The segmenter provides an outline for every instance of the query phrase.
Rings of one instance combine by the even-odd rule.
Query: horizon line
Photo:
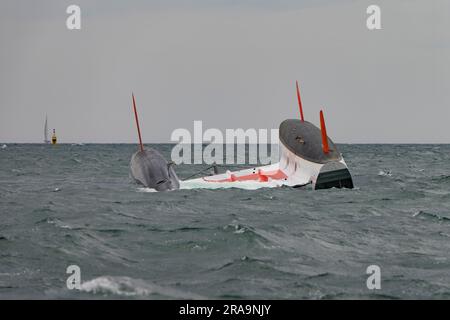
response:
[[[379,144],[388,145],[450,145],[450,142],[334,142],[335,144],[362,145],[381,145]],[[58,142],[57,145],[64,145],[85,144],[83,145],[91,144],[89,145],[98,144],[115,144],[134,145],[139,146],[139,143],[131,142],[61,142],[63,143]],[[38,142],[0,142],[0,145],[28,144],[39,145],[51,145],[50,143]],[[180,144],[176,142],[143,142],[144,145],[153,144],[171,144],[176,145]],[[221,145],[242,145],[242,143],[224,143]],[[197,143],[181,143],[183,145],[200,145]],[[269,143],[265,145],[274,145],[276,145],[280,143]],[[205,142],[201,144],[206,145],[212,144],[208,142]],[[247,143],[243,143],[246,145],[256,145],[253,143],[251,144]],[[265,144],[260,143],[255,144],[258,145],[263,145]]]

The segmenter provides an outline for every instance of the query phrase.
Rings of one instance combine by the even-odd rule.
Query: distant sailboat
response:
[[[48,125],[47,116],[46,114],[44,129],[44,143],[49,145],[50,141],[48,138]]]

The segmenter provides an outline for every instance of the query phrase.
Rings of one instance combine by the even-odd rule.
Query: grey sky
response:
[[[320,108],[324,109],[329,134],[336,142],[361,143],[369,142],[450,143],[450,0],[333,1],[293,0],[276,1],[200,0],[182,1],[42,0],[38,1],[1,0],[0,8],[0,142],[42,142],[45,113],[49,118],[49,127],[56,128],[60,142],[137,142],[131,107],[131,91],[135,92],[139,109],[144,142],[168,142],[172,131],[178,127],[192,130],[193,120],[203,120],[203,128],[276,128],[283,119],[299,117],[295,93],[295,79],[300,81],[306,119],[318,125]],[[382,9],[382,31],[369,31],[366,27],[366,7],[377,3]],[[66,7],[75,3],[82,8],[82,31],[66,30]]]

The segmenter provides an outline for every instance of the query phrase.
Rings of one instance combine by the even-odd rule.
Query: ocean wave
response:
[[[266,249],[272,248],[275,246],[279,248],[277,240],[279,240],[278,236],[267,231],[257,229],[251,226],[246,225],[236,222],[238,221],[233,221],[233,222],[221,228],[223,231],[230,232],[230,231],[234,234],[239,236],[244,237],[250,241],[255,241],[257,244]]]
[[[283,232],[275,232],[261,229],[239,223],[236,221],[234,221],[222,228],[225,231],[231,231],[235,234],[240,236],[244,236],[251,241],[254,241],[261,247],[268,250],[277,249],[277,250],[294,251],[298,250],[299,239]]]
[[[434,177],[431,180],[434,182],[450,182],[450,175],[442,175]]]
[[[434,213],[433,213],[420,210],[412,214],[413,217],[422,216],[426,218],[430,218],[435,219],[442,221],[450,221],[450,218],[446,216],[444,216]]]
[[[226,262],[219,266],[214,267],[208,270],[209,271],[218,271],[232,267],[237,266],[244,264],[260,263],[264,263],[266,262],[260,259],[254,258],[253,258],[246,256],[241,256],[243,257]]]
[[[26,172],[21,171],[23,170],[15,169],[11,169],[11,173],[12,172],[17,176],[27,175],[26,174]]]
[[[390,177],[392,176],[392,172],[389,170],[383,171],[385,170],[379,170],[379,171],[378,175],[381,176],[386,176]]]
[[[37,223],[35,224],[47,223],[63,229],[71,229],[73,228],[69,225],[64,223],[60,220],[58,218],[48,217],[35,222]]]
[[[242,225],[236,222],[232,222],[232,223],[227,225],[223,227],[223,230],[233,230],[233,233],[238,234],[242,234],[246,232],[248,233],[252,233],[256,234],[253,229],[253,228],[248,226]]]
[[[43,213],[54,213],[56,212],[52,209],[48,207],[43,207],[39,208],[36,208],[32,210],[33,215],[34,214]]]
[[[159,296],[176,299],[203,299],[203,297],[199,295],[153,284],[140,279],[135,279],[127,277],[101,276],[81,284],[81,291],[94,294],[109,295],[114,295],[128,297],[140,297]]]
[[[394,270],[384,278],[382,293],[388,298],[448,298],[450,278],[448,271],[450,255],[447,249],[450,238],[450,146],[442,146],[437,160],[420,158],[421,151],[430,147],[402,147],[401,158],[395,157],[396,146],[346,146],[354,180],[359,187],[352,190],[304,191],[287,188],[247,191],[240,189],[215,190],[197,189],[160,193],[141,187],[128,179],[129,159],[136,146],[100,145],[68,148],[65,144],[54,148],[42,145],[8,145],[8,149],[0,150],[0,161],[3,165],[0,175],[0,208],[2,219],[0,230],[0,276],[3,287],[0,294],[7,298],[70,299],[196,299],[196,293],[211,298],[262,299],[322,299],[378,298],[365,288],[365,266],[375,263]],[[83,290],[68,290],[65,284],[65,261],[82,266]],[[189,176],[193,168],[187,165],[177,167],[178,176]],[[169,158],[171,146],[156,146]],[[424,279],[430,282],[414,283],[410,279]],[[73,163],[72,158],[80,159],[82,164]],[[11,274],[28,269],[26,274]],[[410,155],[410,148],[420,151]]]

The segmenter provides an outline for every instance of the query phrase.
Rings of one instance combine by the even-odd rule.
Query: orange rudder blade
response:
[[[325,122],[323,112],[321,109],[320,114],[320,122],[322,138],[322,146],[324,154],[329,152],[328,139]]]
[[[303,122],[304,120],[303,110],[302,105],[300,93],[298,82],[299,81],[296,81],[297,97],[299,106],[300,114],[301,121]]]

